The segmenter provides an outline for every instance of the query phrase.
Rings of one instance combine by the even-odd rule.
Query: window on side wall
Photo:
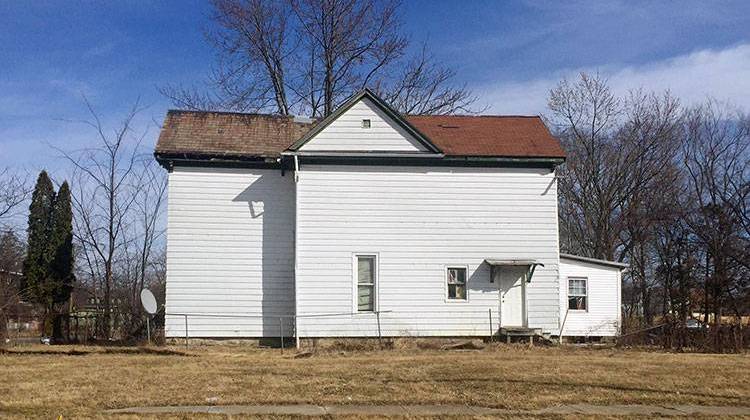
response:
[[[450,300],[467,300],[467,290],[466,286],[467,274],[467,267],[447,267],[447,298]]]
[[[376,258],[374,255],[356,255],[357,273],[357,310],[360,312],[370,312],[375,311],[376,299],[376,283],[377,279]]]
[[[587,310],[587,278],[568,278],[568,310]]]

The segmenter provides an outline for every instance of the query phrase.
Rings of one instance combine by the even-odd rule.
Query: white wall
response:
[[[284,177],[279,170],[203,168],[187,168],[178,166],[169,174],[168,205],[166,312],[173,314],[259,315],[254,318],[189,317],[189,336],[194,337],[246,337],[279,336],[279,315],[291,315],[294,311],[293,240],[294,218],[294,191],[293,174],[287,173]],[[184,318],[179,316],[166,316],[166,337],[183,337],[185,333]],[[287,320],[285,327],[288,335],[294,321]]]
[[[414,152],[425,151],[424,147],[370,101],[366,98],[356,103],[326,127],[299,150],[306,151],[336,151],[340,152],[353,151],[383,151]],[[367,129],[362,128],[362,119],[371,119],[371,128]]]
[[[309,314],[354,312],[353,253],[377,253],[379,257],[378,301],[380,310],[394,312],[382,313],[382,335],[443,336],[485,335],[489,333],[488,309],[493,310],[493,321],[496,329],[498,305],[497,283],[489,283],[489,267],[481,262],[486,258],[541,260],[546,267],[538,267],[527,291],[529,326],[556,332],[559,327],[557,194],[554,174],[547,169],[391,167],[358,166],[302,166],[297,187],[298,212],[297,253],[297,307],[300,336],[374,336],[378,334],[375,315],[367,314],[304,318]],[[460,303],[446,301],[445,265],[467,265],[469,269],[469,301]]]
[[[562,257],[560,261],[560,319],[565,321],[563,332],[563,336],[613,336],[618,334],[621,323],[621,273],[619,268],[612,267],[569,259]],[[565,319],[565,314],[568,307],[567,297],[568,277],[582,277],[587,278],[588,310],[569,310]]]

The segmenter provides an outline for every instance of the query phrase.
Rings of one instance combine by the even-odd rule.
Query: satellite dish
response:
[[[157,303],[155,297],[149,289],[143,288],[140,294],[140,297],[142,305],[145,311],[150,314],[155,314],[157,311]]]

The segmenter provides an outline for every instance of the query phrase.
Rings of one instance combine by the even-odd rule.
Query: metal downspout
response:
[[[294,314],[295,338],[296,348],[300,350],[300,343],[298,319],[298,283],[297,279],[298,269],[298,234],[299,218],[298,214],[299,208],[298,190],[299,174],[299,165],[298,156],[294,155],[294,171],[295,193],[295,206],[294,243],[294,290],[295,296],[294,300],[295,304]]]

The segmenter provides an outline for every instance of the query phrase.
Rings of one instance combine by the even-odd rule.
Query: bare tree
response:
[[[615,97],[608,87],[606,81],[598,75],[581,74],[580,79],[574,83],[563,81],[551,93],[549,105],[554,123],[569,155],[569,159],[560,171],[560,225],[563,249],[598,258],[630,262],[628,303],[642,312],[648,323],[652,317],[652,292],[655,285],[653,273],[656,256],[651,248],[655,225],[664,217],[673,201],[679,177],[676,161],[680,129],[680,110],[677,100],[667,94],[659,96],[636,91],[623,98]]]
[[[750,128],[747,115],[712,101],[685,110],[668,93],[660,95],[635,91],[624,97],[615,97],[602,77],[583,74],[577,82],[562,81],[551,93],[549,107],[552,112],[551,120],[568,152],[568,160],[560,170],[560,217],[561,245],[563,249],[589,256],[629,262],[623,294],[626,311],[648,325],[653,325],[655,315],[662,314],[662,320],[677,321],[670,326],[675,341],[669,345],[681,347],[687,344],[685,323],[700,306],[708,323],[710,316],[718,323],[727,311],[737,316],[750,311],[750,232],[747,228],[750,203]],[[714,348],[721,349],[720,338],[717,333]]]
[[[292,8],[299,22],[301,41],[311,51],[315,51],[320,70],[320,87],[316,88],[322,96],[322,115],[327,115],[352,92],[366,86],[378,76],[380,71],[401,57],[408,42],[399,32],[400,22],[397,16],[398,1],[392,0],[380,1],[370,0],[291,0]],[[313,109],[312,116],[316,115],[319,110]]]
[[[7,334],[7,325],[10,318],[18,307],[20,303],[20,298],[22,294],[20,282],[21,278],[22,265],[25,251],[23,243],[11,229],[0,233],[0,346],[4,345]]]
[[[0,171],[0,228],[10,220],[22,206],[30,194],[31,190],[27,177],[14,172],[9,168],[5,168]]]
[[[411,59],[405,67],[402,73],[398,73],[393,79],[392,83],[382,86],[385,82],[375,86],[375,90],[390,104],[404,114],[419,115],[436,115],[482,112],[481,108],[476,110],[471,108],[478,98],[469,91],[466,86],[454,86],[451,82],[456,74],[452,69],[436,64],[424,46],[420,54]]]
[[[137,191],[132,214],[133,219],[132,229],[129,235],[132,239],[132,246],[127,248],[125,252],[134,256],[134,258],[129,258],[130,262],[127,266],[131,268],[133,280],[130,287],[132,301],[138,302],[140,291],[148,285],[149,270],[153,269],[155,249],[161,241],[165,232],[163,223],[167,184],[167,180],[154,160],[149,159],[142,162],[139,171],[134,190]]]
[[[617,235],[613,230],[611,223],[617,209],[613,202],[618,198],[612,196],[610,176],[605,155],[615,149],[613,135],[616,120],[622,112],[619,101],[608,88],[605,80],[582,73],[580,80],[574,84],[564,79],[550,94],[548,106],[552,113],[551,121],[556,127],[558,135],[568,151],[569,158],[565,168],[561,168],[560,180],[561,200],[561,234],[564,238],[565,248],[572,252],[584,253],[594,257],[613,259],[617,245]]]
[[[549,107],[552,112],[552,121],[570,156],[560,175],[561,203],[561,226],[568,250],[599,258],[623,260],[632,244],[632,237],[622,234],[629,222],[642,217],[642,205],[652,202],[644,194],[652,189],[646,187],[675,179],[669,172],[669,165],[674,160],[679,120],[678,102],[666,93],[663,97],[636,92],[623,99],[614,97],[603,78],[583,74],[575,84],[563,80],[551,93]]]
[[[454,71],[436,64],[425,50],[412,59],[405,56],[409,42],[402,32],[398,11],[400,4],[397,0],[288,0],[273,2],[258,0],[213,0],[213,26],[206,34],[217,52],[217,60],[206,90],[167,85],[159,90],[177,106],[192,109],[225,109],[242,111],[269,112],[286,115],[296,112],[316,117],[329,115],[338,105],[353,93],[367,86],[376,89],[394,103],[402,113],[434,113],[468,112],[476,99],[465,87],[453,84]]]
[[[746,116],[712,100],[703,105],[691,108],[686,113],[686,128],[682,146],[682,157],[687,176],[691,205],[685,219],[692,229],[696,242],[702,251],[701,267],[703,276],[703,311],[707,322],[711,313],[718,322],[727,309],[738,315],[749,309],[748,295],[750,291],[750,252],[750,232],[747,228],[750,184],[750,129]]]
[[[9,168],[0,170],[0,346],[5,344],[5,340],[7,336],[7,324],[9,317],[20,302],[20,298],[22,294],[21,278],[22,266],[25,250],[19,238],[11,227],[15,216],[29,196],[31,191],[27,178],[12,172]]]
[[[212,20],[216,26],[205,34],[217,52],[218,62],[212,72],[209,85],[215,89],[215,94],[203,94],[191,89],[173,86],[167,86],[161,89],[166,96],[172,99],[177,106],[190,109],[225,109],[257,112],[263,110],[270,110],[281,115],[290,115],[290,107],[287,91],[286,68],[294,48],[290,40],[292,34],[288,24],[292,11],[288,3],[257,0],[238,1],[234,0],[212,0],[214,10]]]
[[[96,134],[96,142],[92,147],[73,152],[58,150],[73,167],[72,182],[72,193],[75,237],[83,257],[86,272],[94,284],[95,289],[102,292],[102,315],[99,329],[105,340],[111,337],[115,274],[116,265],[123,251],[132,239],[126,236],[132,225],[131,213],[138,203],[140,161],[144,158],[139,152],[139,146],[145,134],[134,133],[133,120],[142,109],[137,102],[125,116],[117,128],[110,133],[105,127],[100,117],[88,101],[85,102],[92,119],[84,121]]]

